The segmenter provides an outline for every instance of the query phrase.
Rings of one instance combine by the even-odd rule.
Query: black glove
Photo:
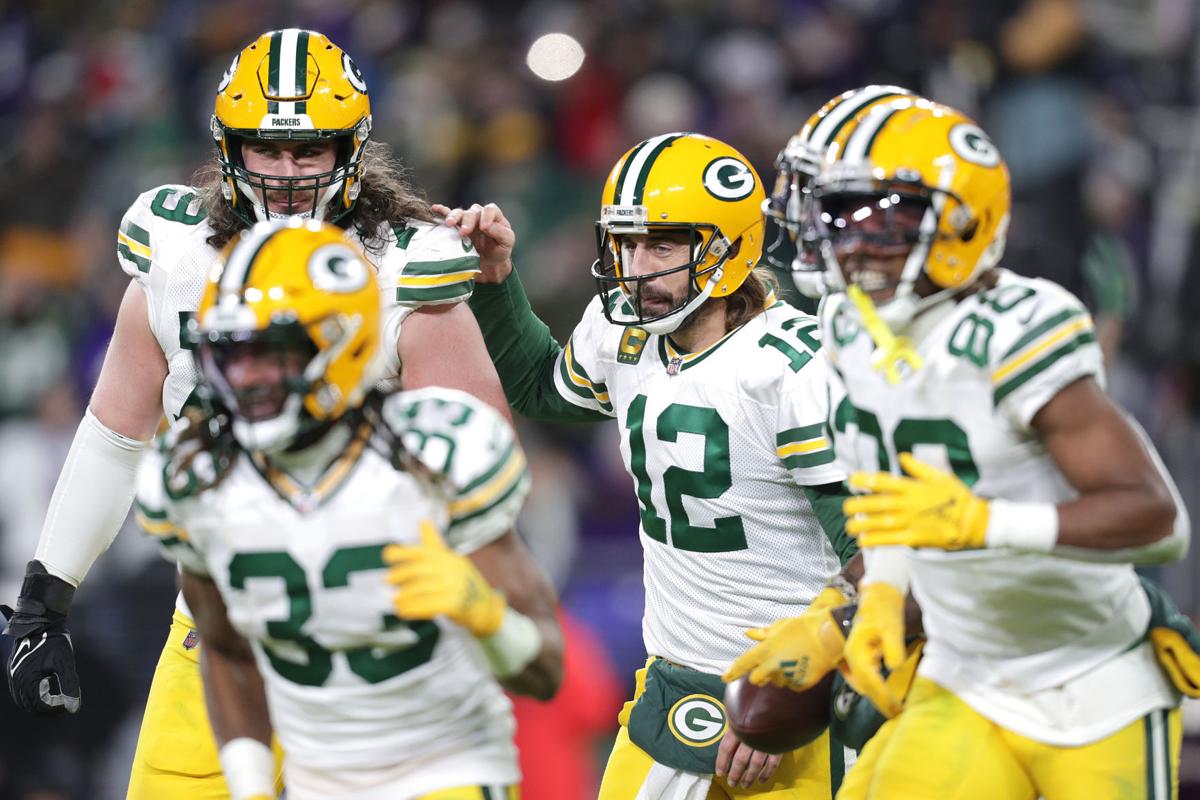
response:
[[[0,606],[0,611],[8,623],[4,634],[14,638],[15,642],[7,670],[10,693],[17,706],[28,713],[50,716],[77,712],[82,701],[72,642],[66,626],[66,617],[75,589],[67,582],[50,574],[38,560],[29,562],[15,612],[6,606]]]

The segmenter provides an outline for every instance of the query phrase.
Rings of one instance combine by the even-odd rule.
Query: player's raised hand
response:
[[[421,521],[421,543],[417,545],[387,545],[383,551],[383,561],[391,567],[385,580],[397,588],[394,605],[397,615],[409,620],[425,620],[444,615],[479,638],[491,636],[499,629],[507,608],[506,598],[491,586],[470,560],[450,549],[442,539],[436,527],[430,521]]]
[[[858,610],[844,648],[845,661],[841,669],[848,683],[860,694],[866,697],[888,718],[896,716],[901,710],[902,701],[886,683],[883,668],[894,670],[903,663],[906,653],[905,649],[904,596],[897,588],[886,582],[876,582],[865,585],[860,595]]]
[[[48,573],[38,560],[29,563],[15,611],[0,605],[0,612],[8,624],[4,633],[16,640],[7,667],[10,692],[16,705],[28,713],[50,716],[78,712],[81,702],[80,684],[76,668],[73,646],[66,625],[66,617],[74,591],[74,586]]]
[[[786,687],[796,691],[804,691],[812,687],[837,666],[842,657],[845,638],[830,610],[846,602],[845,596],[835,588],[827,587],[800,616],[776,621],[766,628],[757,628],[747,631],[747,636],[759,643],[736,659],[723,676],[724,681],[731,682],[748,673],[750,682],[759,687],[768,683],[778,687]]]
[[[481,275],[476,279],[480,283],[499,283],[504,281],[512,271],[512,254],[516,239],[515,232],[499,207],[492,202],[485,205],[474,204],[467,208],[453,208],[439,204],[432,204],[432,212],[444,218],[442,224],[456,228],[460,236],[470,241],[480,256]]]
[[[989,513],[989,501],[978,497],[958,478],[915,459],[910,453],[902,453],[899,458],[901,466],[910,477],[901,477],[886,473],[854,473],[847,482],[851,488],[870,493],[849,498],[844,503],[847,534],[858,537],[861,547],[897,545],[955,550],[986,547]]]

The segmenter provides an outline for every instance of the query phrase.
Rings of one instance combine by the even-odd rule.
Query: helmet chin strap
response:
[[[903,376],[901,365],[905,363],[912,372],[918,371],[923,365],[923,359],[917,352],[913,343],[909,338],[895,335],[870,298],[857,284],[851,284],[847,290],[847,296],[855,307],[862,323],[875,345],[875,351],[872,357],[872,366],[883,374],[888,383],[894,385],[900,382]],[[886,307],[890,307],[896,302],[894,298]]]
[[[722,268],[718,267],[710,276],[703,290],[694,298],[683,306],[663,317],[652,321],[644,322],[638,322],[633,318],[628,318],[630,322],[652,334],[659,335],[667,335],[677,330],[684,320],[711,296],[712,292],[720,280],[723,274]]]
[[[269,454],[282,451],[290,445],[299,431],[303,399],[300,395],[292,393],[288,396],[280,413],[271,419],[253,422],[234,415],[232,430],[235,438],[242,447],[248,451],[257,451]]]

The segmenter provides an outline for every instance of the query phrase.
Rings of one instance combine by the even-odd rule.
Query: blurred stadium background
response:
[[[1200,119],[1195,108],[1200,86],[1200,6],[1190,0],[613,0],[591,2],[235,0],[0,1],[0,599],[11,602],[38,535],[47,501],[97,372],[126,280],[114,258],[114,230],[135,195],[159,183],[184,182],[211,154],[208,123],[215,86],[234,53],[265,29],[296,26],[319,29],[352,54],[368,77],[375,119],[374,137],[391,144],[429,199],[447,203],[498,202],[520,235],[516,261],[536,307],[561,338],[568,334],[594,288],[588,275],[600,184],[609,166],[635,140],[669,130],[694,130],[724,138],[747,154],[770,183],[774,156],[790,134],[830,95],[867,82],[899,83],[968,111],[990,132],[1010,163],[1016,197],[1006,267],[1059,281],[1086,299],[1103,330],[1113,393],[1147,427],[1200,521]],[[539,725],[543,736],[581,751],[566,784],[585,798],[615,730],[615,713],[642,658],[640,557],[634,496],[619,459],[616,427],[521,426],[536,482],[522,530],[559,586],[579,640],[573,693]],[[127,529],[95,567],[76,601],[72,619],[86,701],[79,717],[49,721],[24,718],[0,692],[0,799],[122,798],[147,686],[169,623],[175,576],[150,543]],[[1200,613],[1200,547],[1184,563],[1159,572],[1182,609]],[[1184,755],[1185,784],[1200,786],[1200,739]],[[1200,714],[1190,714],[1192,735],[1200,735]]]

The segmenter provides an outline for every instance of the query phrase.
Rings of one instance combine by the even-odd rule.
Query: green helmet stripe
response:
[[[675,141],[682,138],[683,134],[672,134],[659,141],[648,154],[637,176],[636,182],[633,188],[633,194],[632,205],[641,205],[646,183],[655,161],[662,152]]]
[[[298,35],[295,50],[295,84],[297,96],[306,96],[310,93],[307,84],[307,65],[309,32],[303,29]],[[295,114],[306,114],[306,101],[300,101],[295,104]]]
[[[279,97],[279,79],[281,52],[282,31],[277,31],[271,34],[268,56],[268,84],[266,88],[267,97]],[[268,100],[268,113],[278,113],[278,101]]]

